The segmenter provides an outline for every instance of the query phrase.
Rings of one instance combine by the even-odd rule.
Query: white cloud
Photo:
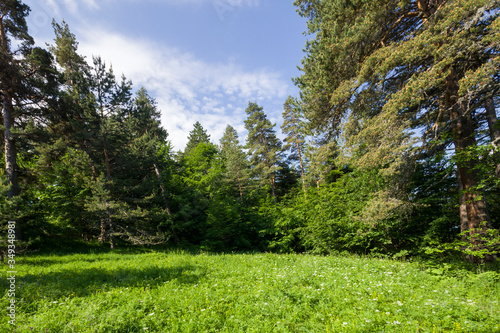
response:
[[[212,4],[218,11],[229,11],[237,8],[248,7],[254,7],[259,5],[259,0],[100,0],[99,4],[108,3],[114,3],[118,2],[122,4],[126,1],[131,2],[139,2],[143,3],[148,2],[153,2],[162,3],[168,5],[190,5],[195,4],[199,5],[204,4]],[[81,5],[91,9],[99,9],[100,7],[96,0],[42,0],[45,4],[50,7],[52,11],[59,15],[64,7],[69,10],[73,14],[77,12]]]
[[[213,142],[218,142],[227,124],[237,128],[243,141],[243,122],[245,118],[244,110],[249,100],[258,102],[268,113],[273,111],[267,108],[266,104],[274,107],[274,117],[279,113],[281,105],[289,91],[290,85],[288,81],[283,79],[279,73],[266,69],[246,70],[234,62],[224,63],[208,63],[190,54],[153,41],[136,39],[119,34],[95,29],[80,29],[77,34],[80,44],[80,51],[91,61],[92,55],[100,55],[107,64],[111,62],[116,75],[120,76],[123,72],[126,77],[133,80],[135,88],[143,86],[155,97],[162,112],[162,123],[169,133],[175,149],[183,149],[187,140],[187,135],[196,121],[200,121],[212,136]]]

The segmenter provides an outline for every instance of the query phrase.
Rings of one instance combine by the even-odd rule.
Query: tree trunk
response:
[[[271,174],[271,182],[272,188],[271,186],[272,192],[272,196],[275,203],[277,202],[275,190],[276,183],[275,179],[275,175],[273,171]]]
[[[307,194],[305,182],[305,174],[303,164],[302,155],[299,143],[298,142],[298,137],[296,134],[296,145],[299,158],[299,162],[301,171],[301,177],[303,190],[305,198],[307,197]]]
[[[465,231],[469,230],[469,224],[467,215],[467,211],[465,195],[463,192],[464,188],[460,172],[459,172],[457,168],[457,176],[459,191],[459,210],[460,218],[461,232],[465,232]]]
[[[243,192],[241,178],[238,177],[237,179],[239,192],[240,197],[240,201],[243,202]]]
[[[463,190],[461,201],[465,201],[465,205],[467,213],[468,229],[471,230],[470,236],[480,233],[481,229],[485,229],[489,223],[488,208],[485,200],[476,187],[479,183],[474,168],[478,162],[477,157],[473,156],[467,156],[468,150],[476,146],[474,123],[471,113],[467,111],[466,103],[458,101],[458,85],[456,76],[453,68],[451,73],[448,77],[446,82],[447,86],[447,92],[445,96],[446,105],[450,112],[450,119],[452,126],[456,157],[458,157],[457,166],[459,185]],[[479,244],[476,241],[472,241],[472,245],[476,248]],[[481,224],[486,221],[486,225]]]
[[[495,174],[497,179],[500,181],[500,129],[500,125],[497,121],[496,111],[494,101],[491,97],[487,99],[485,104],[486,114],[491,140],[495,150],[493,155],[495,160],[496,166]],[[499,191],[500,189],[500,182],[498,183]]]
[[[265,135],[262,130],[260,130],[262,142],[264,149],[264,157],[268,168],[271,170],[272,166],[271,162],[269,158],[269,153],[266,140]],[[277,202],[276,195],[275,186],[276,184],[275,179],[275,175],[274,171],[270,173],[271,177],[271,191],[273,199],[275,203]]]
[[[103,131],[103,149],[104,157],[106,168],[106,173],[107,187],[111,194],[112,187],[111,189],[111,182],[112,178],[111,173],[111,165],[107,147],[107,138],[106,133],[107,132]],[[107,223],[109,227],[110,248],[113,250],[115,247],[114,226],[113,225],[114,223],[111,211],[107,210],[108,218]],[[101,233],[103,229],[103,227],[101,224]]]
[[[480,227],[481,222],[488,221],[488,214],[485,200],[480,195],[477,189],[478,181],[474,172],[474,168],[477,163],[477,158],[473,157],[464,158],[464,161],[459,161],[468,148],[476,146],[471,116],[464,114],[462,106],[456,106],[452,112],[451,117],[452,121],[455,122],[454,135],[455,152],[459,158],[457,166],[462,182],[467,210],[467,214],[469,229],[474,229]]]
[[[104,219],[101,219],[100,228],[100,234],[98,238],[98,242],[100,243],[104,243],[106,240],[107,239],[106,234],[106,224]]]
[[[19,194],[19,190],[17,178],[17,155],[15,141],[12,131],[14,125],[14,121],[12,99],[8,94],[9,93],[4,92],[3,99],[3,117],[5,130],[4,131],[5,166],[7,180],[10,186],[8,193],[8,198],[13,198]]]
[[[110,249],[113,250],[115,249],[115,242],[114,227],[113,218],[112,220],[111,214],[112,213],[108,212],[109,220],[108,222],[109,224],[110,245]]]
[[[7,193],[8,198],[11,199],[19,195],[19,188],[17,174],[17,153],[15,139],[12,132],[14,125],[14,113],[12,99],[8,92],[3,92],[3,112],[4,138],[5,168],[5,170],[7,181],[10,187]],[[19,221],[16,220],[15,228],[16,234],[16,240],[22,240],[22,229]]]

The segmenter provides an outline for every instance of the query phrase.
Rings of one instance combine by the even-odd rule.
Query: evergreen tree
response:
[[[12,220],[17,216],[24,216],[23,220],[17,220],[16,227],[16,236],[20,241],[23,237],[21,225],[27,225],[28,215],[34,213],[36,199],[30,189],[35,179],[33,172],[36,145],[46,140],[47,132],[45,128],[53,122],[54,114],[52,108],[57,98],[58,80],[52,57],[47,51],[37,47],[33,47],[34,41],[28,33],[26,18],[30,10],[28,6],[17,0],[1,2],[0,7],[0,105],[2,112],[0,140],[3,145],[2,160],[0,164],[4,167],[6,180],[8,188],[7,197],[9,201],[18,204],[17,208],[21,214],[13,214]],[[20,167],[19,161],[23,161]],[[23,194],[23,198],[17,197]]]
[[[237,132],[232,126],[228,125],[227,126],[223,136],[220,141],[221,147],[221,152],[224,159],[225,169],[225,179],[237,189],[241,201],[243,201],[243,194],[249,180],[249,164],[245,154],[240,145]]]
[[[33,42],[32,38],[28,33],[28,28],[26,22],[26,18],[30,10],[28,6],[17,0],[15,1],[8,1],[0,3],[0,91],[3,119],[3,135],[5,166],[5,174],[10,187],[7,194],[9,198],[13,198],[19,194],[17,157],[17,153],[15,133],[15,102],[19,102],[24,98],[25,90],[24,86],[26,77],[23,73],[23,69],[25,57],[30,53]],[[22,55],[21,60],[15,55]],[[14,44],[16,49],[11,49]]]
[[[115,156],[113,183],[115,195],[124,205],[123,211],[126,215],[122,214],[117,221],[115,228],[130,242],[138,244],[152,244],[157,243],[172,236],[176,237],[175,232],[171,229],[170,222],[172,215],[170,204],[170,194],[165,173],[168,168],[167,162],[163,155],[170,155],[170,144],[168,140],[168,133],[160,126],[160,112],[157,108],[157,103],[148,93],[145,88],[141,88],[132,101],[130,108],[122,110],[123,118],[120,122],[119,132],[126,133],[119,155]]]
[[[305,150],[305,125],[302,119],[302,112],[299,103],[296,99],[289,96],[284,105],[283,119],[284,121],[281,128],[286,137],[284,140],[287,144],[282,147],[284,151],[289,150],[291,153],[288,159],[299,162],[302,184],[304,194],[306,194],[305,171],[304,148]]]
[[[193,128],[190,132],[188,136],[188,142],[184,151],[185,155],[191,152],[199,143],[209,143],[210,141],[210,135],[208,135],[206,131],[198,121],[194,124]]]
[[[262,183],[267,183],[270,185],[272,197],[276,202],[276,172],[281,168],[279,164],[281,156],[281,141],[276,137],[274,129],[275,124],[271,124],[263,110],[263,108],[254,103],[249,102],[246,112],[248,116],[245,122],[245,127],[248,131],[247,143],[246,148],[248,148],[251,161],[254,172]]]
[[[95,99],[91,92],[90,66],[86,62],[83,56],[78,53],[78,43],[75,36],[70,30],[68,24],[63,21],[61,25],[53,21],[52,25],[55,33],[55,45],[50,46],[50,50],[63,72],[62,77],[63,89],[60,90],[59,107],[61,116],[55,128],[59,134],[69,146],[84,150],[91,160],[91,167],[93,178],[96,179],[99,173],[98,166],[99,152],[94,149],[99,126],[95,106]]]
[[[318,188],[323,184],[327,184],[328,177],[336,167],[335,161],[337,149],[336,142],[333,141],[324,143],[320,140],[311,140],[306,146],[304,153],[304,157],[308,160],[307,172],[305,176],[307,183],[314,185]]]
[[[479,230],[482,221],[489,221],[485,197],[479,189],[481,180],[474,171],[480,164],[478,157],[470,153],[478,147],[476,139],[478,132],[474,111],[499,90],[498,71],[500,38],[497,32],[499,14],[496,1],[487,0],[427,1],[381,1],[361,2],[296,0],[300,14],[309,18],[309,32],[316,35],[306,46],[306,57],[303,62],[303,75],[295,81],[301,89],[301,97],[307,104],[308,116],[317,130],[327,130],[335,136],[343,130],[342,122],[348,114],[355,129],[350,139],[352,161],[381,164],[386,177],[398,180],[388,189],[392,197],[404,199],[406,186],[415,160],[414,144],[409,136],[411,129],[424,129],[420,147],[431,148],[451,136],[455,152],[460,184],[467,213],[466,225],[471,229]]]

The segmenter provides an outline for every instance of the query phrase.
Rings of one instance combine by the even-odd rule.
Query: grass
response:
[[[17,327],[16,332],[266,332],[500,332],[500,293],[499,274],[495,272],[472,273],[449,266],[425,270],[421,264],[360,257],[325,257],[304,255],[248,254],[195,255],[179,252],[115,253],[36,255],[17,258]],[[1,315],[0,332],[13,332],[6,315]],[[5,294],[0,301],[0,307],[6,310],[9,300]],[[7,290],[7,281],[2,279],[2,286]]]

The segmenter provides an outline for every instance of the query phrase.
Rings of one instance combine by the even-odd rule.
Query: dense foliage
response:
[[[0,192],[0,216],[3,229],[8,219],[17,221],[17,237],[28,245],[48,243],[62,239],[109,242],[112,249],[121,244],[195,246],[214,251],[267,250],[284,252],[303,251],[318,253],[347,252],[401,256],[455,250],[466,252],[471,260],[493,259],[499,250],[500,204],[500,129],[497,120],[500,50],[500,8],[497,0],[395,0],[389,1],[295,0],[298,13],[307,19],[310,39],[305,48],[300,77],[293,79],[301,94],[283,101],[283,143],[261,105],[249,101],[244,122],[248,135],[241,144],[237,131],[229,124],[219,144],[214,143],[200,122],[195,122],[184,151],[174,152],[160,121],[160,109],[144,87],[137,88],[125,77],[118,78],[99,56],[88,63],[78,52],[78,42],[65,22],[53,23],[55,38],[48,50],[34,47],[25,22],[30,9],[17,0],[0,4],[0,101],[2,109]]]

